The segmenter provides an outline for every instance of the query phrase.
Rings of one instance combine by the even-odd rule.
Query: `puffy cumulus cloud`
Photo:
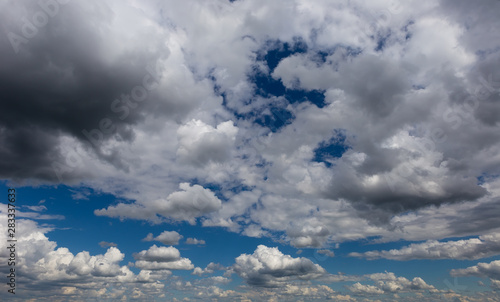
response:
[[[316,226],[306,225],[300,226],[295,226],[287,230],[287,234],[291,239],[291,244],[296,247],[318,247],[322,245],[326,240],[330,232],[326,227],[322,226]]]
[[[427,284],[421,277],[416,277],[411,280],[409,280],[403,277],[398,277],[393,273],[389,273],[379,273],[366,276],[372,280],[374,280],[378,288],[382,289],[385,292],[417,291],[426,290],[433,292],[438,290],[434,286]]]
[[[115,206],[111,206],[106,209],[95,210],[95,214],[99,216],[118,217],[122,219],[126,218],[137,219],[147,219],[155,222],[159,220],[158,215],[176,220],[186,220],[194,225],[195,218],[217,210],[221,207],[221,202],[210,189],[206,189],[199,185],[191,185],[188,183],[182,183],[178,186],[182,191],[173,192],[164,199],[160,199],[152,201],[146,201],[129,204],[125,204],[121,203]]]
[[[280,252],[277,248],[270,248],[263,245],[259,245],[252,255],[244,254],[237,257],[233,266],[233,270],[250,285],[264,287],[276,287],[285,285],[288,282],[294,280],[309,280],[317,278],[326,274],[325,269],[306,258],[293,258]]]
[[[116,264],[122,261],[125,255],[119,251],[116,247],[110,247],[106,253],[102,256],[90,256],[88,252],[81,252],[76,255],[71,261],[68,265],[67,271],[70,273],[75,273],[80,275],[85,274],[91,274],[95,276],[101,276],[110,277],[115,276],[121,273],[118,265]],[[49,252],[48,257],[52,256]],[[48,262],[50,263],[50,259]]]
[[[159,247],[153,244],[148,250],[144,250],[133,256],[138,260],[153,261],[168,262],[178,260],[180,259],[180,254],[179,250],[173,247]]]
[[[125,266],[119,266],[119,262],[123,260],[124,254],[119,251],[116,247],[110,247],[104,255],[91,256],[88,252],[84,251],[74,255],[66,248],[59,248],[51,251],[44,255],[44,257],[31,264],[31,271],[39,284],[48,283],[88,281],[93,277],[109,279],[109,281],[120,282],[131,282],[135,280],[134,274]],[[20,268],[28,268],[27,263],[25,267],[23,264]],[[25,247],[21,243],[19,247]],[[95,279],[95,283],[100,279]]]
[[[183,238],[184,237],[177,232],[175,231],[165,231],[156,237],[154,237],[152,233],[150,233],[142,240],[145,241],[158,241],[166,245],[175,245],[179,244],[179,240]]]
[[[287,284],[286,286],[278,288],[245,288],[241,291],[229,290],[224,290],[215,285],[205,286],[196,286],[190,290],[195,292],[195,298],[199,299],[208,296],[217,299],[217,301],[232,301],[236,300],[241,301],[319,301],[327,300],[340,301],[357,301],[356,298],[346,295],[339,294],[326,285],[299,284],[295,285]],[[188,287],[184,287],[186,290]]]
[[[411,280],[403,277],[397,277],[394,273],[388,272],[383,273],[379,273],[363,276],[366,278],[374,282],[374,285],[367,284],[363,284],[359,282],[347,287],[352,292],[357,294],[370,295],[406,292],[419,292],[426,291],[432,293],[440,293],[434,286],[427,284],[421,277],[416,277]]]
[[[153,244],[148,250],[144,250],[134,255],[136,261],[134,265],[138,268],[145,270],[190,270],[194,268],[193,264],[191,262],[188,258],[181,258],[179,250],[173,247],[159,247]]]
[[[380,258],[403,261],[415,259],[450,259],[471,260],[489,257],[500,253],[500,235],[496,234],[482,235],[478,238],[473,238],[464,240],[441,242],[435,240],[431,240],[423,243],[414,244],[398,249],[379,251],[371,251],[363,253],[351,253],[348,255],[355,257],[361,257],[369,259],[378,259]]]
[[[197,288],[196,294],[195,297],[203,299],[203,297],[211,297],[214,299],[218,299],[216,300],[223,299],[234,298],[239,296],[241,295],[233,290],[225,290],[220,288],[220,287],[212,285],[213,286],[203,287]]]
[[[383,290],[378,288],[378,287],[371,285],[364,285],[358,282],[348,287],[349,290],[354,293],[361,294],[383,294],[384,292]]]
[[[477,265],[473,266],[463,269],[454,269],[449,273],[453,276],[471,276],[486,277],[490,278],[494,280],[500,280],[500,260],[496,260],[489,263],[478,263]]]
[[[57,247],[57,243],[51,240],[45,235],[53,229],[43,225],[42,227],[36,221],[25,219],[16,219],[17,240],[16,245],[16,270],[24,273],[16,276],[17,282],[16,295],[25,300],[35,299],[39,301],[52,301],[56,299],[63,301],[77,301],[83,297],[99,299],[110,299],[119,300],[130,293],[133,288],[141,289],[146,295],[161,295],[161,288],[155,288],[148,285],[167,278],[169,274],[153,274],[149,271],[141,270],[138,274],[134,274],[127,266],[120,265],[126,255],[109,243],[103,245],[109,249],[103,254],[92,255],[87,251],[81,251],[75,254],[65,247]],[[6,235],[0,235],[5,237],[1,244],[1,257],[8,257],[7,240]],[[7,222],[7,213],[2,205],[0,213],[0,227],[7,227],[2,224]],[[5,269],[9,268],[6,262],[1,266]],[[107,287],[103,289],[103,283]]]
[[[222,122],[214,128],[206,124],[199,120],[193,120],[179,127],[177,131],[179,142],[179,146],[177,152],[179,159],[188,163],[196,165],[202,165],[211,161],[216,162],[223,162],[229,159],[231,155],[230,152],[233,146],[238,129],[234,126],[232,121]]]

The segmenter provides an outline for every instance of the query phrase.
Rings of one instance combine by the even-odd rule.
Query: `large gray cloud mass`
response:
[[[108,1],[1,1],[0,6],[0,83],[1,102],[0,121],[0,177],[21,183],[82,184],[131,201],[96,209],[95,215],[151,221],[157,223],[174,220],[221,227],[253,237],[270,236],[276,231],[286,234],[285,240],[298,247],[319,247],[332,242],[378,236],[383,240],[414,239],[437,224],[437,215],[448,226],[457,219],[467,220],[467,226],[447,227],[432,240],[455,235],[478,235],[500,227],[484,209],[493,208],[498,197],[500,89],[498,30],[499,1],[437,1],[393,3],[382,1],[361,2],[253,1],[134,2]],[[468,207],[469,212],[450,216],[438,211],[444,207],[457,214],[460,207]],[[325,97],[320,103],[311,96]]]

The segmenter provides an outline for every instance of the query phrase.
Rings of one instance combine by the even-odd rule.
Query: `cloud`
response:
[[[144,250],[134,255],[135,260],[136,258],[135,266],[141,269],[148,270],[190,270],[194,268],[193,264],[191,262],[188,258],[181,258],[179,250],[173,247],[157,247],[156,245],[152,245],[148,250]]]
[[[19,209],[16,210],[16,217],[22,218],[26,218],[38,220],[64,220],[65,216],[61,215],[41,214],[40,212],[46,211],[47,209],[44,205],[41,205],[37,206],[23,206],[20,208],[25,208],[35,212],[29,212],[23,211]],[[0,204],[0,206],[5,208],[5,212],[7,212],[7,205],[5,204]]]
[[[91,193],[90,190],[83,188],[84,189],[76,190],[70,190],[70,192],[74,193],[72,194],[72,198],[75,200],[86,200],[90,199],[88,198]]]
[[[173,247],[157,247],[156,245],[152,245],[148,250],[144,250],[134,256],[136,260],[154,261],[165,262],[175,261],[180,259],[180,251]]]
[[[378,273],[369,275],[365,275],[365,277],[375,282],[375,285],[362,284],[359,282],[347,287],[352,293],[371,295],[377,294],[422,291],[428,291],[434,293],[439,291],[435,287],[426,283],[422,278],[418,277],[413,278],[413,280],[409,280],[403,277],[397,277],[394,273],[388,272],[383,273]]]
[[[447,259],[472,260],[484,258],[500,254],[500,236],[497,234],[492,234],[488,235],[483,235],[478,238],[473,238],[464,240],[441,242],[435,240],[431,240],[423,243],[416,244],[412,244],[397,250],[373,251],[362,253],[350,253],[349,256],[366,258],[370,260],[383,258],[386,259],[404,261],[416,259]]]
[[[0,139],[7,148],[2,150],[1,173],[3,177],[30,178],[59,181],[51,164],[58,162],[66,166],[65,152],[60,148],[59,134],[71,135],[84,145],[89,143],[84,131],[93,132],[105,118],[112,117],[112,127],[116,132],[104,134],[104,141],[112,140],[115,133],[120,139],[130,140],[131,131],[126,128],[142,119],[139,110],[131,110],[128,119],[120,119],[118,114],[112,111],[110,103],[124,94],[131,93],[133,88],[143,83],[143,77],[147,75],[146,66],[155,64],[160,59],[168,57],[169,49],[162,41],[168,38],[164,29],[149,21],[147,16],[138,9],[131,6],[90,1],[83,3],[71,3],[58,6],[58,13],[54,14],[46,25],[36,29],[32,37],[19,45],[10,42],[8,35],[3,35],[0,41],[2,51],[10,55],[2,59],[0,77],[10,84],[3,90],[10,113],[9,122],[2,123]],[[4,12],[9,6],[14,14],[2,16],[2,27],[12,34],[22,37],[23,33],[17,15],[33,16],[43,9],[34,3],[20,6],[7,1],[2,4]],[[101,159],[119,166],[121,161],[114,155],[107,156],[97,144],[95,152]],[[71,169],[64,177],[69,180],[79,177],[85,177],[93,174],[83,169]],[[129,26],[125,32],[123,18],[110,19],[113,11],[134,20],[135,26]],[[37,71],[31,75],[23,76],[19,73],[8,75],[8,69],[22,67]],[[149,52],[136,46],[146,42],[154,44]],[[130,60],[128,64],[119,59],[126,55]],[[25,107],[17,106],[19,99],[23,99]],[[33,91],[28,87],[39,87],[38,93]],[[87,52],[88,47],[94,48],[96,52]],[[13,174],[6,169],[21,171]],[[95,29],[99,28],[103,30],[100,35]],[[2,115],[2,120],[6,121],[7,115]],[[27,170],[25,164],[32,167]],[[101,34],[108,38],[102,39]]]
[[[105,244],[109,247],[104,254],[91,255],[87,250],[73,253],[66,247],[57,247],[57,243],[50,240],[45,234],[52,230],[45,225],[41,226],[37,222],[27,219],[16,219],[17,240],[16,245],[16,271],[23,271],[22,276],[17,276],[18,281],[16,294],[22,299],[33,299],[44,301],[56,296],[66,299],[74,300],[81,296],[108,299],[119,299],[132,288],[139,288],[146,294],[158,294],[157,289],[152,288],[147,284],[153,284],[159,280],[165,279],[165,275],[155,274],[145,271],[141,271],[136,275],[126,266],[120,265],[126,255],[110,243]],[[109,282],[114,284],[114,289],[104,289],[95,290],[97,284],[104,284]],[[5,234],[1,245],[1,256],[8,256],[3,252],[8,250],[6,236]],[[0,225],[7,222],[7,215],[3,208],[0,214]],[[4,268],[8,268],[6,262]]]
[[[23,206],[27,208],[28,208],[28,209],[33,211],[38,212],[46,211],[48,209],[45,206],[41,205],[39,206]]]
[[[116,247],[117,245],[116,243],[110,242],[102,241],[100,243],[99,241],[99,245],[103,248],[110,247]]]
[[[175,245],[179,244],[179,240],[183,238],[184,237],[177,232],[175,231],[165,231],[158,235],[159,236],[153,238],[153,234],[149,233],[146,238],[143,239],[143,241],[158,241],[166,245]]]
[[[226,270],[226,267],[225,267],[218,263],[211,262],[204,268],[206,269],[202,269],[199,267],[195,267],[192,274],[200,276],[204,274],[211,274],[215,272],[213,271],[220,270]]]
[[[200,245],[204,245],[206,244],[205,240],[202,240],[194,238],[187,238],[186,240],[186,244]]]
[[[272,287],[283,286],[287,282],[294,280],[311,280],[319,277],[327,273],[322,267],[305,258],[293,258],[280,252],[277,248],[270,248],[263,245],[259,245],[252,255],[244,254],[237,257],[233,266],[235,272],[250,285],[262,287]]]
[[[7,34],[1,37],[2,60],[0,76],[8,84],[2,93],[6,96],[0,135],[3,146],[0,169],[6,179],[77,184],[130,201],[94,211],[96,215],[161,223],[170,220],[195,222],[200,216],[204,226],[222,226],[246,236],[267,237],[277,231],[286,234],[286,241],[297,247],[321,247],[329,242],[380,236],[387,238],[418,236],[419,232],[398,234],[390,220],[405,213],[494,199],[489,177],[483,184],[477,178],[498,171],[497,91],[498,54],[493,46],[497,34],[486,29],[497,22],[492,13],[499,3],[489,2],[478,8],[465,4],[455,7],[447,1],[419,6],[405,4],[383,18],[373,12],[392,10],[382,3],[351,2],[347,5],[323,2],[314,8],[301,1],[266,3],[222,2],[212,6],[201,2],[172,7],[170,3],[123,1],[88,2],[60,5],[58,13],[16,52]],[[6,1],[1,25],[6,31],[22,35],[18,21],[41,10],[35,3],[22,7]],[[194,189],[198,185],[226,197],[223,204],[209,198],[197,206],[170,194],[187,181]],[[337,142],[342,153],[319,158],[315,152],[327,142]],[[35,71],[26,76],[10,72],[25,68]],[[136,101],[143,88],[147,91],[145,100]],[[325,101],[310,100],[312,91]],[[474,11],[474,22],[464,17]],[[483,225],[491,231],[496,224]]]
[[[215,196],[213,192],[198,185],[191,185],[188,183],[182,183],[178,186],[181,190],[170,194],[167,198],[150,201],[145,201],[141,203],[125,204],[121,203],[115,206],[111,206],[106,209],[95,210],[95,214],[99,216],[118,217],[122,219],[126,218],[137,219],[149,219],[155,221],[157,220],[157,215],[159,215],[176,220],[186,220],[193,224],[196,218],[217,210],[221,207],[221,201]]]
[[[334,257],[334,255],[335,255],[333,251],[325,249],[321,249],[323,250],[318,250],[317,253],[328,256],[329,257]]]
[[[438,291],[432,285],[428,285],[422,278],[418,277],[414,277],[411,281],[403,277],[397,277],[394,273],[388,272],[383,273],[379,273],[368,275],[366,276],[371,280],[375,281],[376,285],[385,292],[415,291],[425,290],[434,291]]]
[[[42,9],[37,2],[1,1],[0,24],[5,34],[0,35],[0,92],[4,99],[0,118],[0,178],[27,185],[70,184],[79,193],[82,187],[115,196],[120,202],[94,210],[95,215],[113,218],[142,220],[153,223],[185,221],[207,227],[220,226],[244,236],[277,238],[298,248],[323,248],[337,242],[376,238],[380,242],[400,240],[423,241],[398,250],[367,252],[364,257],[399,259],[442,258],[475,259],[497,253],[496,239],[484,237],[499,230],[500,111],[499,98],[500,69],[498,1],[483,1],[479,6],[464,0],[427,2],[350,1],[342,4],[323,0],[312,5],[303,0],[187,2],[160,1],[91,1],[62,3],[46,24],[27,34],[26,27]],[[250,276],[243,280],[267,285],[283,285],[287,280],[270,272]],[[69,259],[71,253],[52,247],[37,234],[40,251],[54,251],[54,259]],[[139,260],[146,267],[159,267],[170,262]],[[21,213],[25,218],[48,219],[57,217]],[[448,237],[475,237],[461,241],[437,241]],[[142,286],[132,296],[144,299],[147,292]],[[67,293],[78,292],[73,283],[65,288]],[[16,45],[12,37],[22,38]],[[75,193],[77,199],[87,195]]]
[[[500,260],[496,260],[489,263],[478,263],[477,265],[473,266],[463,269],[454,269],[449,272],[453,276],[469,276],[486,277],[490,278],[494,280],[500,280]]]
[[[178,128],[177,132],[179,139],[179,147],[177,151],[177,155],[179,159],[188,163],[196,165],[203,165],[211,161],[216,162],[222,162],[230,158],[230,154],[231,148],[238,130],[234,125],[232,121],[221,123],[214,128],[206,124],[199,120],[193,120]]]
[[[358,282],[348,287],[349,290],[354,293],[360,294],[383,294],[384,292],[383,290],[378,288],[378,287],[371,285],[364,285]]]

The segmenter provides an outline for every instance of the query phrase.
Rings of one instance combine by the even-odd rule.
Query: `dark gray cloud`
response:
[[[133,140],[132,126],[144,119],[144,111],[150,111],[153,107],[133,100],[133,88],[144,85],[144,78],[148,73],[147,66],[155,68],[158,60],[168,56],[169,50],[159,35],[149,41],[148,49],[140,46],[140,41],[131,43],[128,36],[116,31],[116,11],[106,3],[90,2],[73,2],[63,5],[56,2],[57,12],[43,25],[36,23],[37,17],[45,12],[35,1],[29,2],[4,1],[2,5],[1,26],[6,34],[0,35],[0,47],[2,54],[0,61],[0,90],[2,109],[0,113],[1,144],[5,147],[1,149],[0,177],[17,179],[30,178],[58,181],[51,165],[55,162],[66,163],[58,148],[60,135],[67,135],[73,137],[95,151],[100,158],[122,169],[127,167],[119,158],[118,152],[104,153],[100,144],[112,138],[123,140]],[[14,34],[29,37],[19,44],[11,43]],[[74,171],[67,179],[83,177],[78,171]],[[131,34],[137,34],[148,28],[139,26]],[[123,95],[130,95],[129,106],[124,103]],[[157,81],[149,75],[148,84]],[[27,34],[30,28],[35,30],[33,36]],[[157,98],[143,88],[150,98]],[[100,128],[110,131],[95,131]],[[113,41],[127,45],[116,45]],[[127,51],[127,46],[133,46]]]

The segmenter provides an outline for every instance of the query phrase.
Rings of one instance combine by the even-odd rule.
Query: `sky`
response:
[[[371,1],[351,0],[192,0],[188,1],[160,0],[0,0],[0,271],[4,277],[0,300],[46,301],[500,301],[500,0]],[[8,188],[16,190],[16,293],[8,293],[9,255]]]

